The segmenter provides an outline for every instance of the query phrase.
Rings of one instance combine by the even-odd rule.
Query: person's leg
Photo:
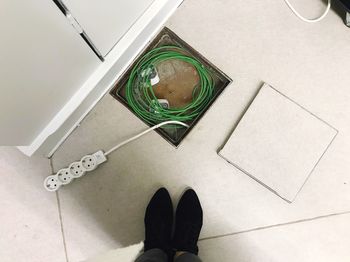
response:
[[[147,207],[144,220],[145,226],[145,230],[144,253],[135,261],[142,262],[166,262],[172,253],[171,242],[171,237],[173,221],[173,207],[172,202],[170,196],[168,192],[165,188],[160,188],[154,195],[150,201]]]
[[[135,260],[135,262],[167,262],[168,260],[167,254],[162,250],[160,249],[150,249],[144,253]]]
[[[174,261],[175,262],[201,262],[201,260],[197,255],[190,253],[187,252],[183,253],[177,256],[175,256]]]
[[[203,213],[200,202],[197,195],[194,190],[190,189],[184,193],[179,202],[177,207],[176,214],[176,224],[173,241],[173,246],[176,251],[174,262],[197,262],[201,261],[198,256],[198,248],[197,244],[203,222]]]

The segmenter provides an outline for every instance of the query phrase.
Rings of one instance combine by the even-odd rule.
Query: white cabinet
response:
[[[11,0],[2,0],[0,11],[0,145],[16,146],[27,155],[37,153],[50,156],[54,151],[109,89],[129,64],[175,10],[182,0],[58,0],[37,0],[33,1]],[[87,38],[104,58],[103,63],[86,42]],[[74,17],[69,20],[64,16],[68,13]],[[83,29],[83,37],[79,33],[80,25]],[[75,29],[71,24],[76,25]]]
[[[135,22],[146,10],[152,4],[153,0],[73,0],[62,0],[64,4],[83,29],[95,46],[104,57],[122,37]]]
[[[50,0],[25,1],[21,0],[2,0],[0,10],[0,128],[0,145],[29,145],[72,97],[101,62],[76,32],[54,3]]]

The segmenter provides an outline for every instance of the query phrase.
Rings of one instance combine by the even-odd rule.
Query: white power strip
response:
[[[49,191],[57,191],[62,185],[66,185],[72,182],[74,179],[79,178],[86,174],[86,172],[91,171],[97,168],[101,164],[107,161],[107,159],[103,151],[101,150],[95,153],[90,155],[86,155],[79,161],[71,163],[68,168],[64,168],[59,170],[55,175],[51,175],[46,178],[44,182],[45,188]]]
[[[82,157],[80,161],[73,162],[66,168],[60,169],[56,174],[48,176],[44,181],[44,185],[45,189],[51,192],[57,191],[61,186],[66,185],[70,183],[75,179],[79,178],[85,175],[87,172],[95,170],[99,165],[107,161],[107,155],[108,155],[123,146],[139,138],[153,130],[168,124],[173,124],[188,127],[188,125],[182,122],[176,121],[166,121],[152,127],[130,138],[115,146],[109,150],[105,153],[101,150],[98,151],[90,155],[86,155]]]

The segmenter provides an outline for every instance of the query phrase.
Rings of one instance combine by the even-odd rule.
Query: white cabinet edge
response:
[[[155,0],[153,3],[142,16],[115,46],[105,58],[105,60],[68,102],[56,115],[29,146],[19,146],[18,149],[28,156],[38,154],[50,157],[64,141],[102,97],[112,86],[136,56],[159,30],[171,15],[184,0]]]

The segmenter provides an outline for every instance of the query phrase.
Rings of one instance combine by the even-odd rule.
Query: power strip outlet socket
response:
[[[70,164],[68,168],[64,168],[59,170],[56,174],[48,176],[44,181],[44,185],[45,189],[51,192],[56,191],[63,185],[66,185],[70,183],[75,179],[79,178],[86,174],[86,172],[92,171],[98,167],[101,164],[107,161],[107,159],[103,151],[101,150],[90,155],[86,155],[79,161],[74,162]]]

